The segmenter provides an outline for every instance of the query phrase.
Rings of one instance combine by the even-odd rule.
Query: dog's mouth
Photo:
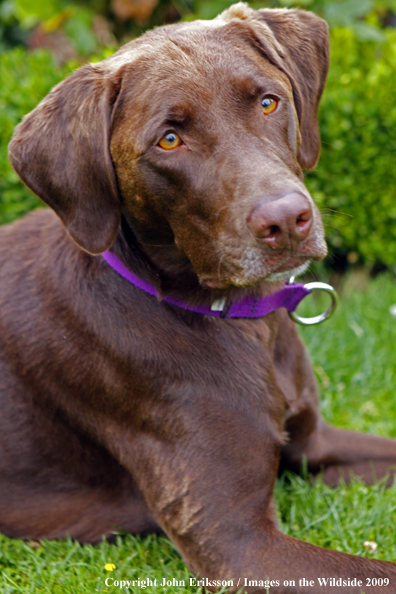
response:
[[[310,267],[311,260],[303,256],[293,256],[270,270],[262,264],[259,268],[256,263],[249,267],[240,268],[227,275],[217,277],[205,276],[200,277],[200,283],[204,286],[213,289],[226,289],[232,287],[248,288],[256,286],[264,282],[275,282],[284,280],[301,275]]]
[[[280,270],[270,273],[266,276],[252,279],[247,275],[234,275],[229,278],[222,278],[224,279],[206,277],[200,279],[201,284],[212,289],[226,289],[232,286],[246,288],[257,286],[263,282],[274,282],[286,280],[292,277],[299,276],[308,270],[312,260],[308,260],[302,264],[284,270]]]
[[[245,288],[255,287],[264,282],[282,281],[294,276],[299,276],[307,270],[312,260],[321,260],[327,255],[327,247],[320,219],[316,219],[308,237],[296,245],[292,245],[281,249],[276,249],[265,246],[258,242],[244,241],[236,234],[223,232],[213,244],[216,262],[212,260],[210,268],[199,273],[199,280],[202,286],[212,289],[225,289],[234,287]]]
[[[285,271],[273,272],[263,280],[272,282],[277,281],[286,280],[290,278],[299,276],[306,272],[311,264],[311,260],[307,260],[307,261],[299,266]]]

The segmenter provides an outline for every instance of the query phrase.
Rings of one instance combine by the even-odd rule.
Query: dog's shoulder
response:
[[[60,236],[64,234],[64,229],[59,219],[54,212],[54,211],[48,208],[38,208],[14,222],[4,225],[0,227],[0,244],[1,250],[0,259],[8,259],[11,255],[9,251],[7,254],[7,246],[13,248],[12,252],[29,251],[42,241],[42,236],[50,231]]]

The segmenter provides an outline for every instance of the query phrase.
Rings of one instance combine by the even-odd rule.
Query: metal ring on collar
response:
[[[331,298],[331,304],[328,310],[323,313],[313,317],[307,318],[299,316],[294,312],[288,312],[292,320],[302,325],[315,325],[321,323],[332,316],[337,306],[339,301],[338,294],[332,286],[322,282],[311,282],[304,285],[307,290],[308,288],[311,292],[317,290],[325,291]],[[294,281],[294,277],[291,277],[288,282],[291,285]]]

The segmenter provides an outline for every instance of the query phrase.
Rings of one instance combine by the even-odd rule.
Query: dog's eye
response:
[[[180,138],[176,133],[172,132],[170,132],[163,136],[159,142],[158,145],[162,148],[166,150],[171,150],[177,148],[182,142]]]
[[[270,114],[274,112],[278,104],[277,100],[271,97],[266,97],[261,101],[263,113],[266,115]]]

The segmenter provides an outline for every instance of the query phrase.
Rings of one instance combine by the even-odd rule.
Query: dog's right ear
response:
[[[98,254],[109,248],[115,240],[120,223],[121,207],[109,146],[112,109],[117,96],[120,84],[104,72],[99,64],[84,66],[54,88],[41,102],[16,128],[9,146],[9,158],[14,168],[25,184],[58,214],[73,240],[83,249],[92,254]]]

